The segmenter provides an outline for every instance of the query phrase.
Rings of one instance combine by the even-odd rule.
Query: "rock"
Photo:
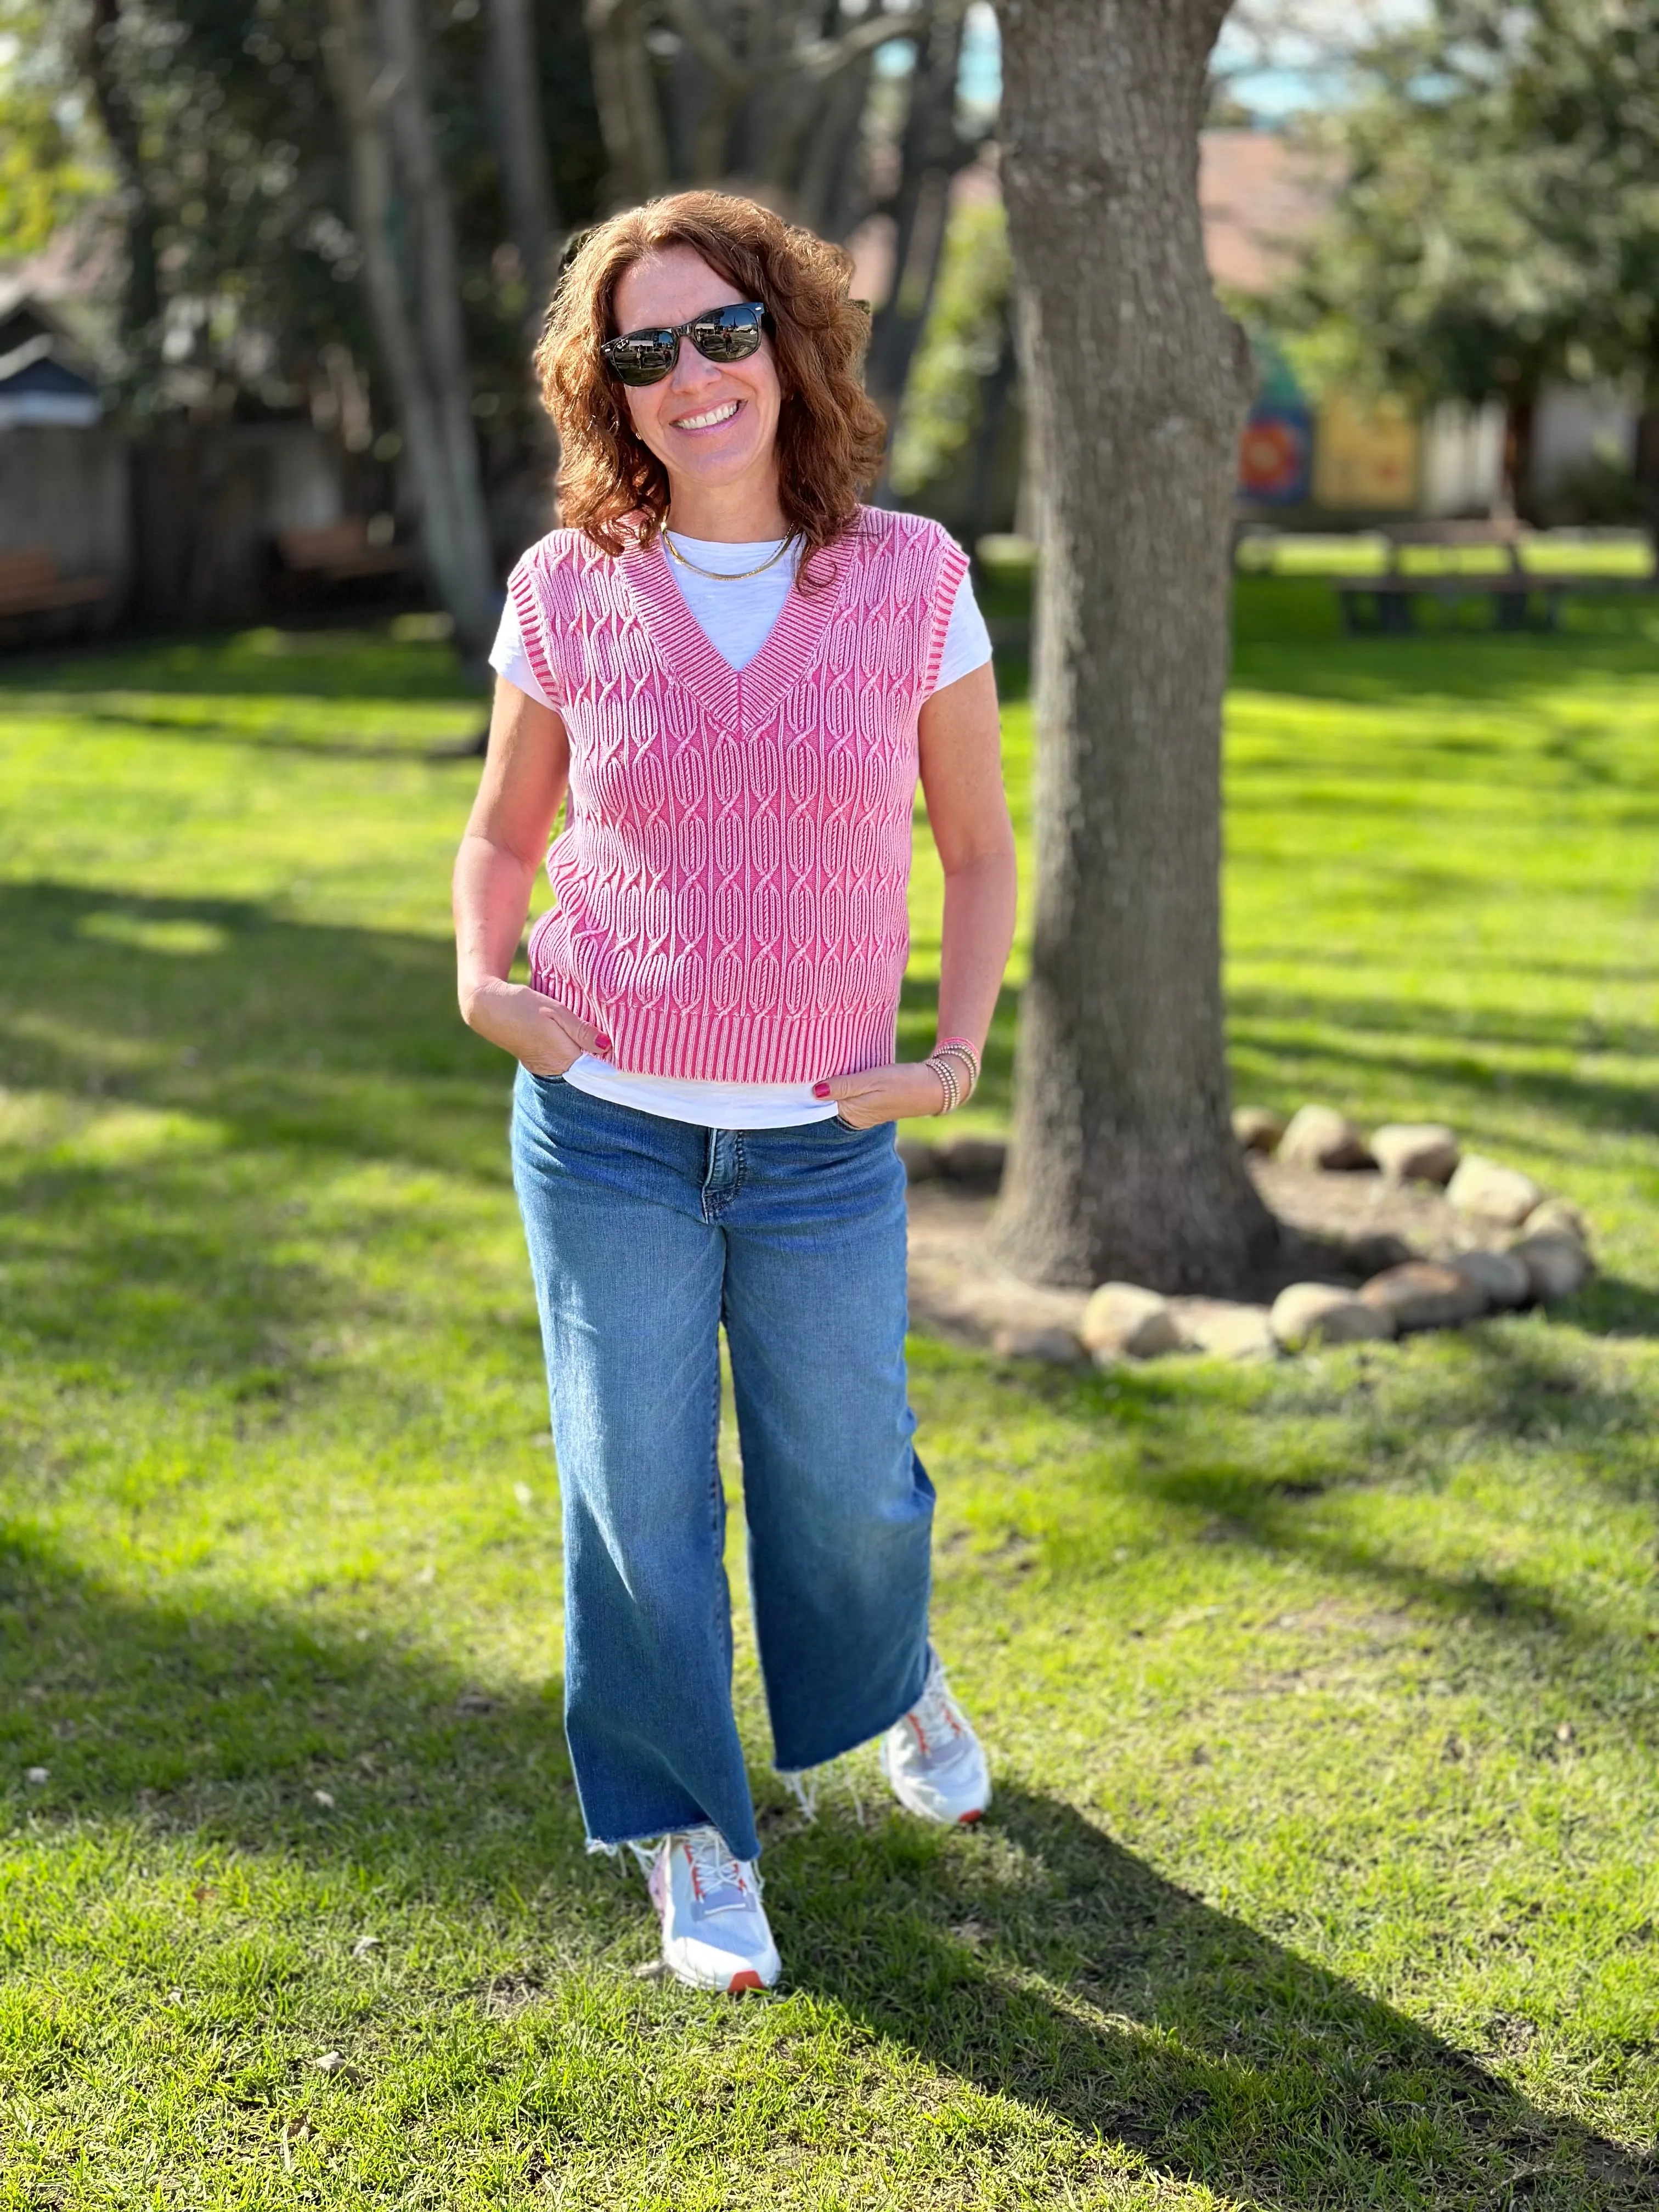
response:
[[[990,1348],[1000,1357],[1036,1360],[1059,1364],[1075,1364],[1085,1357],[1082,1345],[1075,1332],[1057,1325],[1024,1322],[1003,1325],[993,1333]]]
[[[1353,1231],[1341,1234],[1337,1248],[1343,1265],[1364,1279],[1411,1261],[1416,1256],[1404,1239],[1391,1232]]]
[[[1485,1249],[1474,1249],[1455,1255],[1448,1263],[1454,1270],[1480,1286],[1492,1308],[1510,1309],[1524,1304],[1534,1296],[1528,1268],[1513,1253]]]
[[[1121,1356],[1146,1358],[1175,1351],[1182,1347],[1182,1334],[1169,1302],[1159,1294],[1137,1285],[1110,1281],[1095,1289],[1085,1307],[1079,1333],[1085,1347],[1099,1361]]]
[[[1332,1108],[1310,1104],[1299,1109],[1291,1119],[1278,1146],[1277,1158],[1289,1165],[1307,1169],[1351,1170],[1371,1167],[1375,1164],[1358,1127]]]
[[[1449,1181],[1459,1163],[1460,1148],[1454,1132],[1442,1124],[1387,1124],[1372,1132],[1370,1151],[1384,1173],[1397,1180],[1421,1180],[1443,1185]]]
[[[1448,1188],[1448,1199],[1458,1211],[1505,1227],[1520,1224],[1541,1203],[1544,1194],[1529,1176],[1475,1153],[1464,1156]]]
[[[1534,1298],[1547,1304],[1571,1295],[1583,1285],[1594,1271],[1589,1254],[1576,1237],[1555,1233],[1524,1236],[1510,1247],[1510,1255],[1525,1266]]]
[[[1170,1301],[1183,1344],[1190,1349],[1222,1359],[1243,1360],[1275,1357],[1279,1349],[1267,1307],[1217,1299],[1187,1297]]]
[[[1395,1329],[1391,1314],[1364,1302],[1346,1290],[1324,1284],[1302,1283],[1288,1286],[1275,1300],[1269,1316],[1272,1333],[1279,1345],[1293,1352],[1316,1343],[1333,1345],[1369,1339],[1392,1337]]]
[[[1522,1227],[1526,1235],[1540,1234],[1566,1235],[1574,1238],[1589,1252],[1591,1241],[1587,1220],[1579,1209],[1563,1198],[1551,1197],[1545,1200],[1525,1218]]]
[[[913,1184],[936,1177],[941,1172],[934,1147],[926,1140],[910,1138],[898,1139],[896,1149],[900,1160],[905,1170],[908,1182]]]
[[[951,1179],[967,1181],[1000,1181],[1005,1167],[1007,1147],[1001,1140],[963,1136],[933,1148],[939,1172]]]
[[[1286,1126],[1285,1117],[1273,1109],[1257,1107],[1238,1107],[1232,1111],[1231,1122],[1236,1139],[1245,1151],[1270,1155],[1274,1152],[1285,1133]]]
[[[1486,1311],[1489,1294],[1479,1281],[1453,1267],[1436,1262],[1417,1261],[1388,1269],[1368,1282],[1358,1293],[1362,1302],[1376,1310],[1391,1314],[1397,1331],[1455,1326]]]

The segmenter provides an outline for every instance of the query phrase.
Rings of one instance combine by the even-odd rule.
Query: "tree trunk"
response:
[[[464,660],[481,670],[494,637],[496,596],[461,326],[453,224],[421,91],[420,52],[410,0],[381,0],[384,61],[371,40],[361,0],[328,0],[331,33],[326,49],[330,72],[349,141],[353,213],[378,348],[390,380],[421,510],[422,547],[436,597],[452,617]],[[386,119],[391,119],[406,168],[410,278],[418,308],[412,313],[392,238],[395,180]]]
[[[951,178],[976,150],[958,142],[955,130],[956,94],[965,8],[963,0],[935,0],[918,30],[909,104],[902,144],[902,173],[893,212],[896,224],[893,284],[889,296],[874,315],[866,367],[866,386],[892,426],[896,426],[908,373],[931,305],[948,225]],[[878,498],[885,498],[886,466]]]
[[[1003,173],[1020,311],[1024,387],[1032,421],[1042,518],[1036,620],[1037,866],[1031,967],[1021,1011],[1014,1141],[996,1232],[1003,1255],[1030,1278],[1079,1285],[1121,1278],[1168,1291],[1236,1286],[1275,1239],[1231,1130],[1220,984],[1218,726],[1228,653],[1229,541],[1237,448],[1250,379],[1246,343],[1216,301],[1206,267],[1196,185],[1206,64],[1226,0],[999,0],[1004,52]]]
[[[998,466],[1017,383],[1017,338],[1008,303],[1004,304],[999,356],[994,370],[985,382],[981,398],[981,421],[973,441],[971,487],[968,505],[968,542],[971,548],[994,525],[993,503],[998,493]]]
[[[1635,461],[1635,476],[1643,501],[1645,526],[1649,534],[1655,568],[1659,570],[1659,405],[1655,405],[1651,393],[1638,418]]]
[[[1534,483],[1534,434],[1536,409],[1534,393],[1530,388],[1506,395],[1504,460],[1504,492],[1512,514],[1526,522],[1535,520],[1535,491]]]
[[[453,578],[447,599],[465,658],[482,663],[494,639],[497,599],[465,343],[453,217],[425,96],[424,45],[416,0],[379,0],[381,46],[387,63],[386,99],[412,221],[410,270],[417,311],[421,358],[439,434],[440,461],[449,490],[446,571]]]
[[[588,33],[597,107],[610,171],[605,196],[611,207],[624,207],[669,190],[671,173],[666,138],[646,50],[638,0],[585,0],[584,20]]]
[[[122,338],[135,372],[141,374],[153,368],[158,352],[161,301],[156,244],[159,214],[149,192],[142,155],[141,122],[122,76],[117,50],[120,32],[119,0],[94,0],[84,28],[84,61],[99,118],[110,147],[119,179],[127,262],[121,301]]]
[[[823,110],[809,136],[793,190],[801,220],[821,236],[844,240],[861,214],[859,168],[864,118],[873,68],[873,54],[867,52],[834,78]]]
[[[528,319],[538,325],[545,309],[553,278],[553,250],[557,213],[549,172],[541,111],[532,0],[489,0],[488,32],[490,103],[499,129],[501,167],[510,229],[529,294]]]

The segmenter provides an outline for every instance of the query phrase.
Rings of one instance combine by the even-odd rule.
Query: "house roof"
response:
[[[64,343],[60,357],[77,371],[94,376],[112,365],[114,332],[122,276],[118,228],[101,204],[78,221],[64,226],[33,256],[0,264],[0,328],[23,306]]]
[[[1331,165],[1274,132],[1251,130],[1207,130],[1200,137],[1200,193],[1206,256],[1216,284],[1249,296],[1259,296],[1273,289],[1293,264],[1297,251],[1322,221],[1332,201],[1334,179]]]
[[[0,299],[0,428],[29,422],[84,428],[99,421],[102,411],[96,378],[84,361],[71,336],[44,301],[14,295],[9,300]]]
[[[1242,129],[1206,130],[1200,137],[1200,195],[1207,262],[1214,282],[1231,291],[1258,297],[1272,289],[1293,263],[1297,249],[1322,220],[1332,200],[1334,173],[1330,164],[1272,131]],[[893,227],[890,216],[878,216],[865,224],[849,242],[854,257],[854,293],[878,302],[885,299],[892,280]],[[994,198],[1000,189],[994,163],[984,159],[959,173],[952,185],[952,202]]]

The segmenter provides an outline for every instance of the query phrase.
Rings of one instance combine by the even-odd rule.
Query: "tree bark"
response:
[[[535,42],[533,0],[489,0],[488,30],[491,105],[498,121],[501,172],[510,228],[529,292],[531,319],[538,324],[552,283],[554,238],[557,222],[556,204],[550,182],[543,125]]]
[[[467,664],[482,669],[495,629],[495,575],[470,399],[451,214],[422,93],[421,52],[410,0],[380,0],[383,51],[377,52],[360,0],[328,0],[331,29],[326,56],[349,148],[353,215],[378,348],[388,376],[421,508],[422,547],[435,594],[453,621],[458,644]],[[411,309],[392,233],[397,185],[391,140],[394,136],[405,173]]]
[[[1659,386],[1659,377],[1651,380],[1647,402],[1638,417],[1634,473],[1643,499],[1645,525],[1650,542],[1655,568],[1659,569],[1659,404],[1655,404],[1653,391]]]
[[[584,20],[588,32],[597,106],[610,171],[605,197],[611,206],[623,208],[668,190],[671,169],[661,115],[643,42],[643,29],[638,0],[585,0]]]
[[[968,542],[971,547],[993,527],[993,502],[996,495],[998,465],[1017,382],[1017,337],[1009,301],[1004,304],[1000,349],[994,368],[981,389],[980,424],[974,439],[971,485],[968,507],[969,520]]]
[[[1503,469],[1505,494],[1512,514],[1523,521],[1533,522],[1536,518],[1536,500],[1534,482],[1534,436],[1536,412],[1536,395],[1531,386],[1521,391],[1510,391],[1506,396]]]
[[[834,78],[823,109],[810,135],[793,190],[801,220],[821,236],[843,240],[854,227],[862,210],[858,173],[863,120],[873,67],[873,52],[866,52]]]
[[[893,210],[896,228],[893,289],[873,317],[866,368],[866,388],[891,425],[896,425],[910,367],[931,306],[948,223],[950,179],[978,150],[958,141],[953,124],[966,0],[934,0],[918,23],[909,103],[901,149],[901,177]],[[888,473],[884,466],[878,498],[884,500]]]
[[[996,1234],[1003,1255],[1028,1277],[1076,1285],[1121,1278],[1168,1291],[1234,1286],[1275,1240],[1231,1130],[1220,982],[1218,728],[1228,652],[1229,539],[1237,447],[1249,385],[1248,346],[1216,301],[1205,264],[1196,176],[1207,65],[1226,0],[999,0],[1004,56],[1003,168],[1042,514],[1036,622],[1037,864],[1030,976],[1022,1000],[1014,1137]]]
[[[158,350],[161,302],[155,236],[160,218],[149,189],[142,154],[140,120],[122,76],[117,50],[120,32],[119,0],[94,0],[84,27],[84,62],[99,118],[111,148],[119,179],[127,261],[122,295],[122,337],[137,370],[152,368]]]

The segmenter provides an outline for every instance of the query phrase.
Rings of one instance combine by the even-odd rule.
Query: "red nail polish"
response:
[[[815,1098],[821,1100],[828,1100],[831,1095],[830,1086],[828,1081],[818,1081],[812,1085],[812,1092]]]
[[[612,1040],[607,1035],[597,1035],[594,1040],[594,1049],[601,1054],[609,1054],[612,1048]]]

